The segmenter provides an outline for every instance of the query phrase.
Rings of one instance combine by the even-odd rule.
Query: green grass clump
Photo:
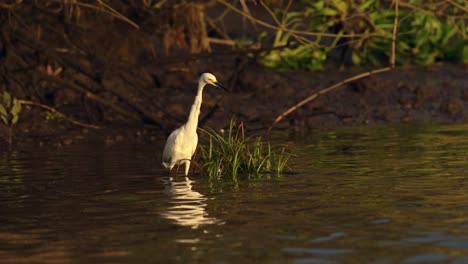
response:
[[[15,98],[6,91],[4,91],[0,96],[0,119],[3,124],[8,127],[8,136],[7,140],[10,146],[12,143],[13,128],[19,120],[19,115],[21,111],[22,107],[20,101]]]
[[[208,137],[209,143],[207,146],[201,146],[200,149],[201,156],[199,162],[201,169],[203,175],[212,178],[224,178],[236,180],[242,175],[250,178],[255,177],[260,178],[263,174],[270,173],[280,174],[287,166],[287,162],[291,154],[285,151],[285,147],[273,149],[269,142],[264,142],[262,137],[250,138],[244,136],[244,132],[242,124],[235,130],[235,123],[231,122],[229,129],[224,135],[211,130],[202,130],[204,134]]]

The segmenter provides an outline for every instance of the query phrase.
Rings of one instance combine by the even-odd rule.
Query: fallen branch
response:
[[[389,62],[390,66],[379,69],[366,72],[353,76],[313,94],[304,99],[288,109],[284,112],[277,116],[273,122],[267,130],[267,134],[269,134],[274,126],[281,121],[284,117],[297,110],[297,109],[310,102],[322,95],[332,91],[346,84],[369,76],[380,73],[384,72],[389,71],[394,68],[395,64],[395,59],[396,39],[398,27],[398,18],[399,0],[395,0],[395,16],[393,25],[392,40],[390,56]]]
[[[22,105],[27,105],[36,106],[42,108],[59,115],[61,117],[73,124],[79,126],[87,128],[96,129],[101,129],[102,127],[95,125],[82,123],[71,118],[66,116],[66,115],[52,107],[42,104],[27,100],[18,100],[18,102]]]
[[[276,118],[268,129],[268,134],[272,128],[286,116],[293,112],[302,106],[315,99],[319,96],[334,90],[348,83],[367,77],[371,75],[388,71],[392,69],[392,67],[387,67],[379,69],[370,71],[356,75],[342,81],[317,92],[306,98],[301,101],[276,117]]]
[[[140,120],[142,119],[138,116],[129,112],[117,105],[112,103],[105,99],[100,97],[93,93],[83,88],[77,84],[71,81],[67,81],[63,79],[43,74],[40,74],[39,77],[42,80],[50,82],[55,83],[64,87],[70,88],[74,90],[88,98],[94,101],[111,109],[115,112],[125,117],[129,118],[133,120]]]

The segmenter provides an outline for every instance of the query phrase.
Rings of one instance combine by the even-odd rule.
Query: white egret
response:
[[[210,73],[205,73],[200,76],[198,83],[198,90],[187,121],[184,125],[172,132],[167,139],[162,158],[162,164],[171,170],[176,165],[180,165],[185,164],[185,176],[187,176],[190,168],[191,159],[196,149],[198,141],[197,130],[201,104],[202,102],[202,93],[205,85],[209,84],[228,90],[219,83],[214,75]]]

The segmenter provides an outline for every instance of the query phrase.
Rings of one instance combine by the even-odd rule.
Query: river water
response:
[[[325,131],[290,132],[275,136],[275,142],[287,145],[295,154],[288,163],[291,169],[281,176],[267,175],[260,179],[231,182],[212,182],[197,175],[187,178],[168,174],[160,165],[160,153],[164,142],[152,144],[124,144],[114,145],[84,144],[61,147],[42,147],[0,151],[0,263],[298,263],[468,263],[468,125],[432,126],[428,125],[345,129]]]

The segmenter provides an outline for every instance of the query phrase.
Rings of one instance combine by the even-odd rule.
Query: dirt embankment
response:
[[[440,64],[428,67],[405,67],[397,68],[389,72],[371,76],[345,85],[312,101],[283,119],[275,128],[280,129],[295,125],[317,128],[330,128],[340,126],[357,126],[377,124],[395,124],[404,122],[435,123],[467,122],[468,118],[468,92],[467,67],[459,65]],[[323,72],[294,72],[280,73],[250,64],[238,77],[235,85],[229,85],[232,93],[228,94],[212,89],[205,89],[203,111],[201,118],[203,124],[212,127],[221,127],[226,125],[232,117],[245,122],[248,128],[258,130],[267,129],[278,115],[308,96],[346,78],[365,71],[357,69],[344,71],[330,70]],[[195,84],[187,84],[180,89],[174,89],[164,96],[169,100],[167,109],[183,120],[193,99],[194,89],[188,92]],[[222,77],[226,76],[226,72],[212,70],[216,74]]]

